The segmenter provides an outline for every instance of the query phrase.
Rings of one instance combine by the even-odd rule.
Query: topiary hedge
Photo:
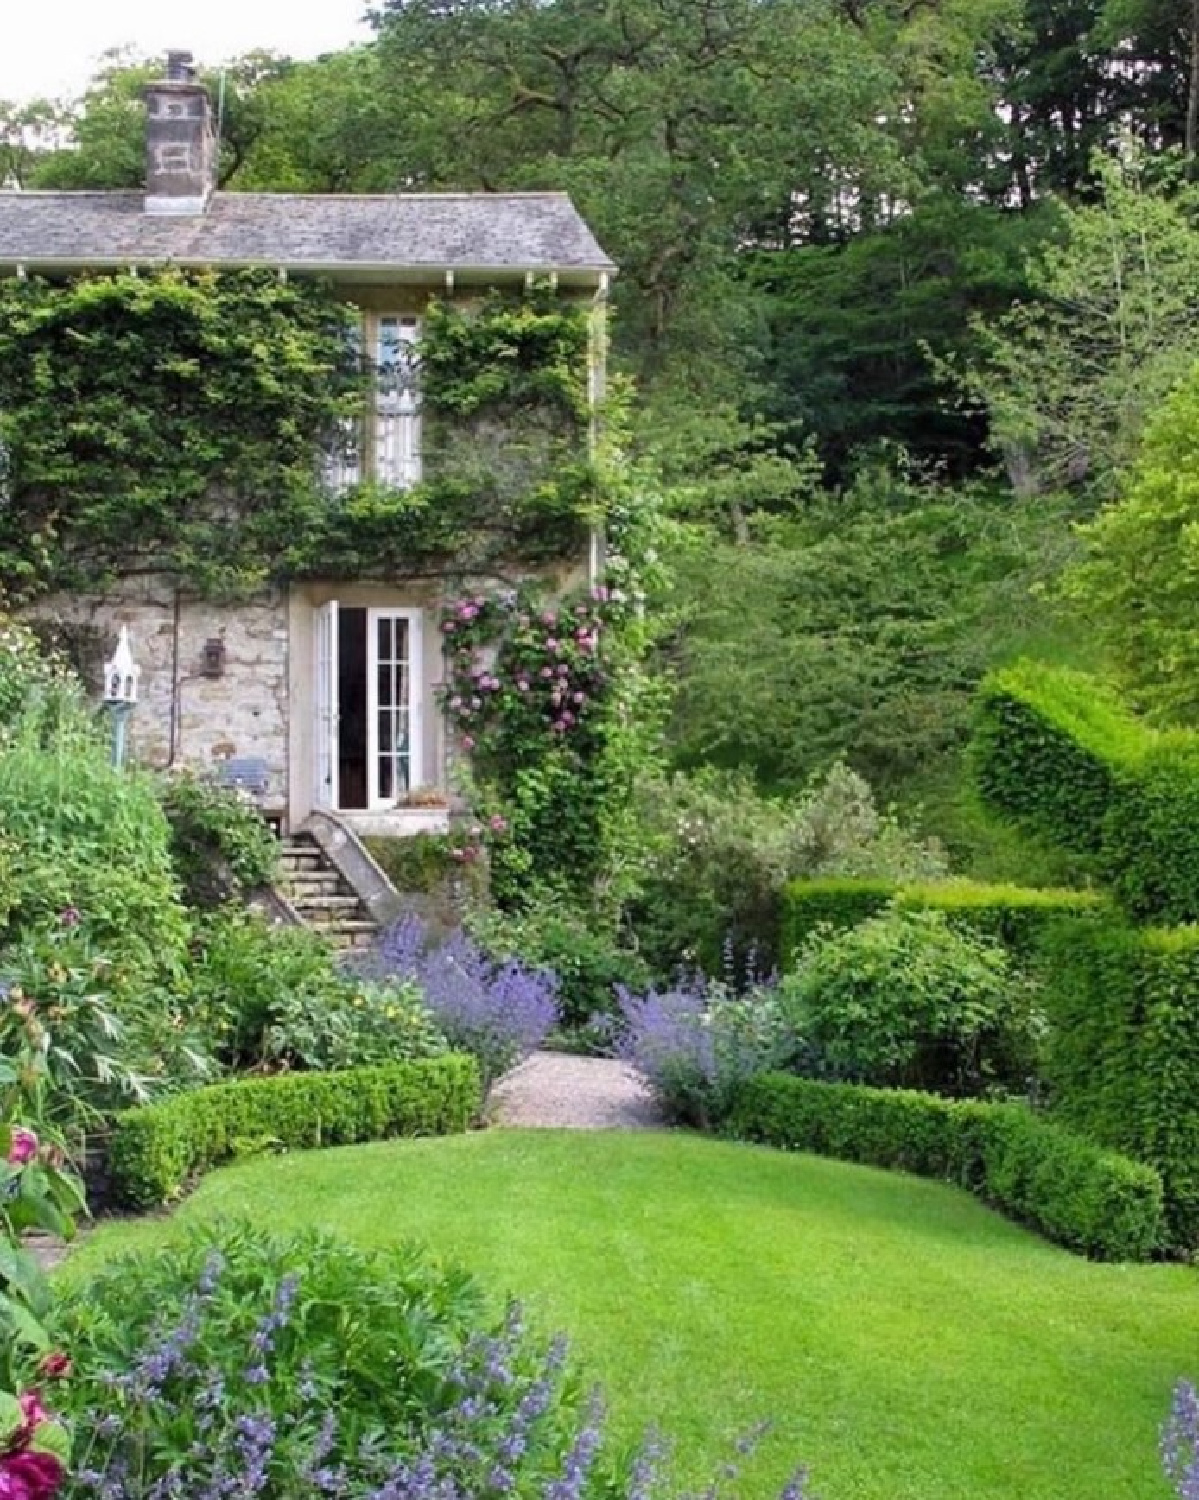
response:
[[[1188,1251],[1199,1245],[1199,927],[1166,930],[1114,928],[1080,931],[1051,940],[1044,1002],[1052,1024],[1042,1068],[1060,1120],[1097,1140],[1153,1165],[1163,1179],[1171,1245]]]
[[[1062,919],[1104,915],[1112,909],[1104,896],[1090,891],[1038,889],[960,881],[901,886],[875,880],[821,879],[792,881],[783,891],[782,950],[784,968],[793,967],[793,956],[819,924],[841,931],[857,925],[891,903],[905,911],[941,911],[954,925],[1001,943],[1016,959],[1028,959],[1036,954],[1046,932]]]
[[[931,1094],[816,1082],[781,1074],[763,1074],[745,1084],[739,1093],[726,1129],[737,1137],[939,1179],[965,1187],[999,1209],[1067,1247],[1102,1260],[1145,1260],[1166,1242],[1161,1178],[1152,1168],[1111,1152],[1016,1104],[955,1101]]]
[[[1105,846],[1104,822],[1119,793],[1121,780],[1135,773],[1152,734],[1132,716],[1107,685],[1089,675],[1024,660],[985,679],[978,694],[970,757],[973,778],[985,806],[1067,850],[1098,856]]]
[[[432,1059],[338,1072],[294,1074],[224,1083],[186,1093],[117,1116],[108,1148],[108,1166],[114,1198],[126,1207],[142,1209],[160,1205],[178,1194],[188,1180],[232,1157],[240,1144],[268,1141],[292,1148],[330,1146],[403,1135],[449,1134],[464,1131],[479,1112],[483,1098],[475,1059],[456,1054]]]
[[[990,809],[1064,848],[1090,857],[1096,874],[1111,886],[1120,903],[1135,917],[1167,923],[1199,920],[1199,735],[1187,729],[1158,733],[1129,712],[1102,681],[1081,674],[1026,661],[988,678],[981,689],[971,754],[973,775],[982,799]]]

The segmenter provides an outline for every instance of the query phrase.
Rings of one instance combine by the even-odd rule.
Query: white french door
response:
[[[367,611],[367,711],[368,801],[372,810],[390,807],[422,780],[421,732],[422,705],[421,684],[421,615],[419,610],[374,608]]]
[[[314,661],[315,667],[315,806],[335,810],[339,805],[339,606],[335,600],[318,608],[315,615]]]

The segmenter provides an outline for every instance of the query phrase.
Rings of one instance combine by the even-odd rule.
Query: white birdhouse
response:
[[[112,705],[124,704],[129,705],[136,703],[141,668],[134,663],[127,625],[121,625],[117,647],[113,658],[105,664],[104,703]]]

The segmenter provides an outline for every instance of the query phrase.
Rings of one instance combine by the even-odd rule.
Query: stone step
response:
[[[310,920],[332,921],[341,916],[349,916],[362,910],[360,899],[355,893],[346,895],[319,895],[300,900],[293,903],[301,915]]]
[[[285,852],[279,857],[278,864],[280,870],[284,875],[302,873],[320,873],[327,869],[323,856],[318,852],[291,852]]]
[[[306,870],[288,873],[279,883],[294,904],[307,898],[325,895],[353,894],[352,890],[338,872],[326,870]]]
[[[378,926],[371,920],[359,920],[357,921],[344,921],[320,927],[321,936],[335,948],[341,950],[366,948],[372,945],[378,934]]]

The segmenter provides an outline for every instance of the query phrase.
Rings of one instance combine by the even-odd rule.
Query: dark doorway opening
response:
[[[367,698],[367,609],[341,606],[338,613],[338,753],[339,807],[346,810],[362,810],[368,806],[367,769],[368,755]]]

